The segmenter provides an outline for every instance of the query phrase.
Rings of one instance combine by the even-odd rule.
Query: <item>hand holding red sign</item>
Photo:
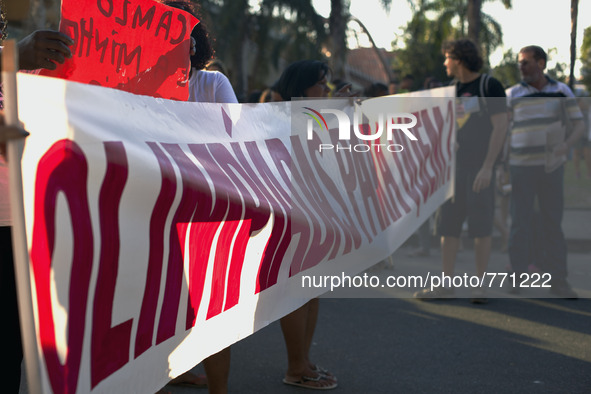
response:
[[[151,0],[124,0],[120,2],[112,0],[63,0],[62,5],[62,17],[60,25],[60,31],[73,39],[75,44],[70,48],[73,56],[54,70],[43,70],[40,74],[86,83],[115,88],[133,93],[180,100],[188,100],[188,77],[190,69],[190,35],[193,28],[199,21],[187,12],[166,6]]]
[[[63,64],[66,59],[73,57],[69,47],[75,44],[72,39],[60,32],[46,30],[36,31],[23,39],[18,43],[19,57],[19,70],[33,70],[43,68],[53,70],[57,67],[57,64]]]

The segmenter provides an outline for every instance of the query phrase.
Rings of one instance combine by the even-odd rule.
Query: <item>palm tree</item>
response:
[[[346,51],[347,49],[346,42],[346,36],[347,24],[350,16],[349,9],[349,2],[346,3],[342,0],[331,0],[331,9],[329,17],[329,25],[331,61],[331,67],[336,78],[345,78]]]
[[[472,41],[478,45],[480,41],[480,33],[482,20],[481,15],[482,0],[468,0],[467,7],[468,29],[468,36]]]
[[[215,44],[217,55],[227,62],[230,80],[239,98],[244,97],[251,86],[259,87],[263,84],[262,80],[269,75],[272,67],[279,69],[281,59],[287,63],[304,58],[315,58],[322,59],[325,55],[331,66],[335,79],[344,77],[347,50],[346,39],[347,26],[352,17],[349,10],[350,0],[331,0],[331,11],[328,19],[322,18],[316,11],[311,0],[261,0],[257,7],[252,7],[247,0],[201,0],[200,2],[207,13],[208,24],[214,36],[220,38]],[[381,0],[383,7],[388,10],[392,0]],[[383,59],[387,70],[391,70],[389,64]],[[364,29],[370,39],[369,33]]]
[[[351,15],[350,20],[358,24],[364,33],[370,41],[372,48],[378,57],[388,76],[388,81],[391,81],[393,78],[393,74],[391,66],[385,57],[382,51],[376,44],[372,36],[365,25],[357,18]]]
[[[455,27],[456,35],[463,37],[467,36],[482,47],[484,60],[488,65],[488,57],[492,51],[502,44],[502,29],[499,23],[491,16],[481,11],[482,3],[493,0],[419,0],[419,7],[415,7],[415,12],[423,12],[434,11],[437,15],[437,20],[440,28],[449,31],[451,26]],[[512,4],[511,0],[501,0],[503,4],[506,8],[511,8]],[[449,36],[446,38],[455,38]]]
[[[580,59],[582,63],[582,67],[581,71],[583,84],[586,86],[588,92],[591,92],[591,25],[584,30],[583,36],[583,40],[580,53]]]
[[[468,26],[468,38],[472,39],[477,45],[482,41],[481,30],[484,22],[485,25],[491,21],[483,21],[484,17],[481,11],[483,2],[488,0],[468,0],[466,10]],[[506,9],[512,8],[511,0],[501,0]],[[490,17],[486,15],[486,19],[490,19]]]
[[[459,35],[451,21],[444,18],[439,18],[436,20],[432,20],[427,17],[426,9],[432,6],[432,4],[422,0],[420,5],[414,9],[414,14],[411,20],[407,24],[404,30],[404,34],[399,38],[403,47],[397,50],[397,55],[395,59],[395,66],[399,74],[412,74],[416,80],[421,81],[428,77],[433,76],[444,82],[447,77],[443,66],[444,58],[441,52],[443,39]],[[449,16],[452,14],[447,14],[443,16]]]
[[[574,85],[575,79],[574,74],[574,70],[576,59],[576,36],[578,13],[578,0],[571,0],[571,34],[570,57],[570,67],[569,82],[569,86],[574,92]]]
[[[329,52],[331,53],[330,60],[331,67],[336,78],[345,78],[345,70],[347,46],[346,41],[347,26],[350,21],[357,23],[361,28],[369,39],[373,48],[387,71],[391,74],[391,67],[384,58],[380,50],[376,45],[368,30],[359,19],[351,15],[349,9],[350,4],[349,0],[331,0],[331,10],[329,18]],[[382,5],[385,10],[389,12],[392,0],[381,0]]]
[[[304,58],[321,58],[320,49],[326,35],[324,21],[316,12],[310,0],[262,0],[258,6],[253,8],[247,0],[201,0],[201,4],[206,10],[213,36],[218,38],[215,42],[216,53],[226,64],[230,80],[239,99],[244,99],[252,87],[259,88],[263,86],[272,66],[279,67],[279,59],[284,59],[288,62]]]

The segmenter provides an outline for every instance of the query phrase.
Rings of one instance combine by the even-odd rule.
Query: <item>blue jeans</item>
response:
[[[551,274],[553,280],[561,280],[567,278],[567,246],[561,226],[564,205],[563,198],[563,166],[551,173],[546,173],[544,166],[510,166],[512,188],[511,197],[511,211],[512,221],[508,248],[511,264],[516,273],[526,273],[529,264],[535,264]],[[534,201],[537,196],[540,211],[536,225],[534,227]],[[533,261],[534,250],[544,252],[534,254],[540,256],[545,261]]]

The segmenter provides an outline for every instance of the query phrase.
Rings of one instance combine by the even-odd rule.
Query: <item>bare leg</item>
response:
[[[280,322],[287,350],[288,364],[287,376],[298,376],[305,375],[312,372],[309,367],[309,346],[311,342],[309,335],[308,319],[310,306],[310,301],[304,305],[291,313],[283,317]]]
[[[228,384],[231,355],[231,348],[227,346],[227,348],[203,360],[203,365],[207,376],[209,392],[211,394],[226,394],[228,390]]]
[[[474,238],[474,247],[476,266],[477,275],[482,278],[487,268],[490,256],[492,239],[489,235],[488,237]]]
[[[447,276],[452,276],[454,272],[455,262],[459,248],[460,243],[460,239],[456,237],[445,236],[441,238],[442,261],[443,265],[443,273]]]
[[[305,340],[306,360],[309,362],[309,355],[317,322],[319,309],[319,298],[314,298],[307,303],[308,306],[307,323],[306,327]]]
[[[290,381],[300,381],[302,377],[315,378],[320,375],[312,369],[313,365],[309,359],[309,352],[312,342],[318,314],[319,306],[319,299],[313,299],[293,312],[283,317],[280,322],[287,350],[288,366],[285,378]],[[311,386],[318,387],[327,387],[335,384],[331,379],[320,379],[320,380],[307,383]]]

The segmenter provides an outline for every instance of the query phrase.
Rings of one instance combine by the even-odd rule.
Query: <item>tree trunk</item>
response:
[[[468,37],[477,45],[479,45],[479,35],[481,28],[481,10],[482,0],[468,0],[467,12],[468,24]]]
[[[230,80],[237,97],[240,102],[246,99],[248,90],[248,65],[249,25],[251,22],[251,16],[248,11],[248,0],[242,0],[238,1],[234,0],[226,8],[221,10],[226,12],[226,19],[221,34],[219,31],[220,38],[225,35],[232,36],[224,43],[229,46],[225,46],[230,60]]]
[[[577,28],[578,8],[579,0],[571,0],[571,34],[570,57],[570,67],[569,82],[569,86],[574,92],[574,82],[575,84],[574,70],[576,59],[576,32]]]
[[[372,46],[384,68],[388,76],[388,81],[393,80],[393,74],[391,66],[387,61],[384,55],[381,50],[376,44],[373,38],[368,30],[364,24],[360,20],[355,17],[351,16],[351,20],[355,21],[362,29],[366,35],[369,39]]]
[[[345,78],[346,50],[346,28],[348,20],[348,6],[343,3],[347,0],[331,0],[331,10],[329,20],[331,51],[331,58],[330,63],[333,73],[333,78]]]

